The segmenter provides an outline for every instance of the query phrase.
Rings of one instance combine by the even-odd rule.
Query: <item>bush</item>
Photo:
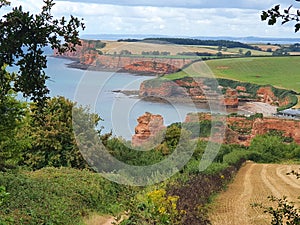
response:
[[[281,136],[278,132],[274,131],[269,133],[262,135],[257,136],[253,139],[249,148],[250,153],[248,158],[256,162],[271,163],[280,162],[287,159],[297,159],[297,155],[299,150],[299,146],[293,142],[288,144],[285,143],[285,141],[291,142],[291,139]]]
[[[170,224],[172,225],[181,224],[181,217],[184,213],[184,211],[179,211],[177,207],[177,202],[179,198],[178,196],[167,195],[165,189],[159,189],[152,191],[148,192],[139,194],[136,198],[133,199],[129,210],[129,218],[121,222],[121,225],[139,224],[146,225],[158,224],[162,225],[166,225]]]
[[[9,225],[19,225],[23,224],[34,225],[38,224],[67,225],[79,224],[83,217],[88,215],[93,212],[107,214],[117,213],[123,210],[122,204],[127,197],[126,195],[131,196],[131,191],[123,186],[110,182],[104,179],[97,174],[87,171],[81,171],[73,169],[63,168],[58,169],[52,168],[45,168],[35,172],[24,172],[20,174],[4,173],[0,173],[0,183],[6,187],[6,191],[10,193],[5,202],[0,207],[0,218]]]

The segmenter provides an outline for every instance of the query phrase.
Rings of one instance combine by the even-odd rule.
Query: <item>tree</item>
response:
[[[249,49],[245,54],[245,56],[249,57],[250,56],[252,55],[251,51]]]
[[[300,9],[294,9],[292,5],[282,11],[280,8],[282,6],[278,5],[277,5],[272,8],[266,11],[263,11],[261,15],[261,20],[266,21],[264,20],[268,20],[268,25],[273,25],[277,23],[279,21],[277,20],[282,21],[281,24],[284,24],[290,22],[295,22],[294,28],[295,26],[295,32],[298,32],[300,28]],[[300,1],[298,0],[294,0],[298,2]]]
[[[24,151],[23,156],[25,164],[35,169],[39,169],[48,166],[60,167],[87,168],[88,166],[85,160],[80,152],[75,139],[73,126],[81,127],[82,131],[77,133],[78,136],[83,134],[96,133],[95,128],[101,119],[98,115],[89,113],[88,110],[82,107],[77,107],[76,104],[63,97],[56,97],[47,100],[45,109],[44,124],[39,123],[39,121],[35,119],[37,113],[40,113],[36,110],[33,110],[32,120],[31,121],[29,131],[32,138],[31,147]],[[76,115],[79,119],[72,121],[72,113],[76,113]],[[92,138],[83,136],[84,140],[89,140]],[[86,126],[85,122],[90,122],[89,126]]]
[[[24,97],[28,97],[36,103],[38,111],[44,115],[45,107],[48,98],[47,95],[49,91],[45,83],[48,78],[43,70],[47,67],[47,59],[44,54],[44,48],[49,46],[54,49],[55,47],[60,52],[71,51],[75,50],[75,46],[80,44],[79,35],[78,31],[80,27],[84,30],[84,24],[78,19],[72,16],[68,22],[64,17],[55,20],[51,14],[51,10],[54,5],[53,0],[44,0],[44,5],[40,13],[35,15],[23,11],[21,6],[13,8],[12,11],[0,18],[0,115],[0,170],[4,170],[17,164],[22,156],[21,151],[27,148],[29,144],[25,132],[27,124],[29,110],[27,104],[23,103],[16,99],[16,93],[21,92]],[[6,69],[7,66],[15,66],[18,71],[10,73]],[[0,0],[0,8],[11,4],[6,0]],[[40,120],[41,126],[46,121]]]
[[[239,49],[239,55],[243,55],[243,49]]]
[[[5,83],[9,84],[9,88],[1,89],[1,97],[5,96],[9,89],[22,93],[24,97],[28,97],[41,105],[47,99],[46,95],[50,92],[46,86],[46,81],[49,77],[45,74],[44,70],[47,66],[47,60],[43,48],[50,46],[57,49],[61,53],[69,50],[74,51],[76,45],[80,45],[78,28],[85,29],[84,24],[77,18],[72,16],[68,22],[64,17],[55,20],[51,14],[51,10],[54,5],[53,0],[44,0],[44,5],[40,13],[35,15],[23,11],[22,6],[13,8],[12,11],[5,15],[0,20],[0,68],[6,65],[18,67],[18,72],[3,75],[3,73],[0,74],[0,80]],[[8,0],[0,0],[0,8],[9,4]]]
[[[0,171],[4,171],[15,168],[21,159],[21,152],[27,148],[30,144],[30,140],[27,135],[25,131],[26,124],[26,120],[28,112],[27,104],[21,102],[16,99],[15,94],[11,93],[5,98],[5,102],[1,102],[0,107]]]

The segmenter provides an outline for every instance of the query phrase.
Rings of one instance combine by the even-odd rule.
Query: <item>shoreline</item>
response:
[[[144,101],[165,103],[168,104],[183,104],[192,106],[196,106],[196,108],[200,108],[209,109],[209,105],[207,100],[201,100],[189,99],[189,102],[184,98],[171,97],[167,98],[153,97],[143,97],[139,96],[139,90],[114,90],[111,92],[121,93],[127,96],[141,99]],[[277,113],[277,106],[272,106],[266,103],[260,102],[251,101],[247,102],[241,102],[237,108],[226,108],[227,113],[241,113],[245,115],[249,115],[257,113],[261,113],[265,116],[272,116]],[[157,74],[147,72],[143,72],[129,71],[122,69],[113,69],[101,66],[96,66],[98,67],[82,64],[78,58],[62,56],[51,55],[50,57],[66,59],[72,61],[72,62],[66,64],[67,67],[81,70],[94,71],[112,72],[125,73],[129,73],[133,75],[142,76],[146,76],[157,77]]]
[[[200,100],[192,101],[194,100],[190,98],[188,102],[186,98],[170,97],[167,98],[150,96],[145,97],[139,96],[139,90],[114,90],[111,92],[117,93],[121,93],[129,97],[136,98],[141,99],[139,100],[157,103],[174,104],[181,104],[189,106],[195,106],[196,108],[203,109],[209,109],[209,103],[214,101],[212,100],[209,101],[205,100]],[[225,109],[228,114],[233,113],[237,113],[245,115],[252,115],[258,113],[262,113],[262,114],[267,117],[274,116],[277,112],[277,107],[275,106],[270,105],[267,103],[260,102],[254,101],[247,101],[243,102],[240,102],[239,106],[236,108],[226,108],[225,106]]]
[[[122,69],[124,68],[110,68],[99,65],[100,66],[94,66],[90,65],[82,64],[78,58],[69,57],[65,56],[57,56],[53,55],[50,57],[66,59],[73,61],[65,65],[69,68],[77,69],[85,71],[96,71],[103,72],[122,73],[129,73],[133,75],[140,76],[158,77],[158,74],[150,72],[133,71]]]

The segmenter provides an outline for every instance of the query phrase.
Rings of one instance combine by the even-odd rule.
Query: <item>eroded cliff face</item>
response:
[[[226,107],[231,108],[237,108],[239,104],[238,93],[238,91],[234,89],[229,88],[228,87],[224,96],[224,102]]]
[[[154,75],[159,74],[159,75],[173,73],[179,70],[186,65],[191,63],[194,61],[190,59],[162,58],[140,57],[131,56],[113,55],[104,55],[95,49],[95,42],[81,41],[81,46],[76,46],[76,51],[72,52],[67,52],[61,55],[62,56],[71,58],[79,60],[80,63],[91,69],[97,69],[97,68],[105,70],[123,71],[135,73],[145,73]],[[59,55],[57,51],[58,50],[54,50],[54,55],[57,56]]]
[[[137,119],[138,123],[138,124],[135,129],[135,133],[132,138],[132,145],[136,147],[141,146],[146,146],[151,140],[154,137],[161,131],[165,129],[163,117],[160,115],[156,115],[146,112],[145,114],[141,116]]]
[[[232,85],[230,86],[231,81],[223,79],[218,80],[214,80],[210,78],[188,77],[172,80],[164,79],[163,77],[145,81],[140,86],[140,90],[139,95],[142,97],[155,97],[164,98],[167,100],[174,100],[174,98],[186,98],[188,101],[193,100],[194,102],[201,101],[203,102],[208,101],[216,101],[221,104],[223,104],[228,108],[237,108],[241,102],[252,101],[267,103],[276,107],[288,107],[292,102],[292,95],[286,91],[277,89],[269,85],[265,86],[257,87],[258,85],[248,83],[244,83],[245,86],[237,85],[239,86]],[[278,97],[273,91],[277,92]]]
[[[238,144],[246,146],[250,145],[251,141],[255,136],[264,134],[270,131],[280,131],[285,137],[289,137],[294,139],[296,143],[300,144],[300,121],[296,120],[292,120],[276,118],[249,118],[241,116],[230,116],[226,118],[225,134],[225,138],[222,142],[229,144]],[[193,113],[186,116],[185,123],[196,122],[203,120],[211,120],[211,114],[201,113],[197,114]]]
[[[281,132],[283,136],[291,138],[297,143],[300,144],[300,121],[276,118],[260,117],[253,117],[251,118],[237,115],[231,116],[226,116],[216,115],[213,117],[208,113],[189,113],[186,117],[184,123],[190,123],[199,122],[207,120],[211,121],[213,119],[215,123],[213,134],[208,138],[201,138],[203,139],[218,143],[235,144],[249,146],[253,138],[259,135],[265,134],[271,131],[277,131]],[[150,113],[146,113],[137,119],[138,123],[135,129],[135,133],[132,138],[132,146],[146,146],[158,133],[166,129],[163,123],[163,117],[160,115],[154,115]]]
[[[222,87],[216,87],[215,82],[210,86],[205,78],[198,78],[187,77],[180,79],[176,80],[158,79],[150,81],[143,82],[140,86],[139,95],[141,97],[153,97],[162,98],[171,101],[181,99],[183,100],[186,99],[186,102],[192,102],[196,103],[201,102],[207,102],[208,100],[211,102],[216,102],[217,104],[221,104],[231,108],[237,108],[239,103],[238,94],[236,90],[231,89],[227,89],[226,93],[224,96],[221,91]]]

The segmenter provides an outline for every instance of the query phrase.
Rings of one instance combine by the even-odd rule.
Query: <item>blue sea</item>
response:
[[[67,59],[48,57],[48,66],[46,73],[50,78],[47,83],[51,96],[63,96],[68,98],[73,101],[77,102],[78,105],[89,106],[90,112],[99,114],[102,120],[99,127],[103,127],[102,133],[104,133],[112,131],[113,135],[118,137],[122,137],[129,141],[134,133],[134,129],[137,124],[137,118],[147,112],[155,114],[159,114],[163,116],[165,125],[169,125],[175,122],[179,122],[184,121],[186,114],[190,112],[207,111],[209,109],[200,109],[193,106],[178,104],[173,104],[145,101],[134,95],[127,95],[113,91],[124,90],[138,90],[141,83],[145,80],[154,78],[153,77],[136,75],[128,73],[93,71],[82,70],[68,67],[67,64],[72,62]]]

